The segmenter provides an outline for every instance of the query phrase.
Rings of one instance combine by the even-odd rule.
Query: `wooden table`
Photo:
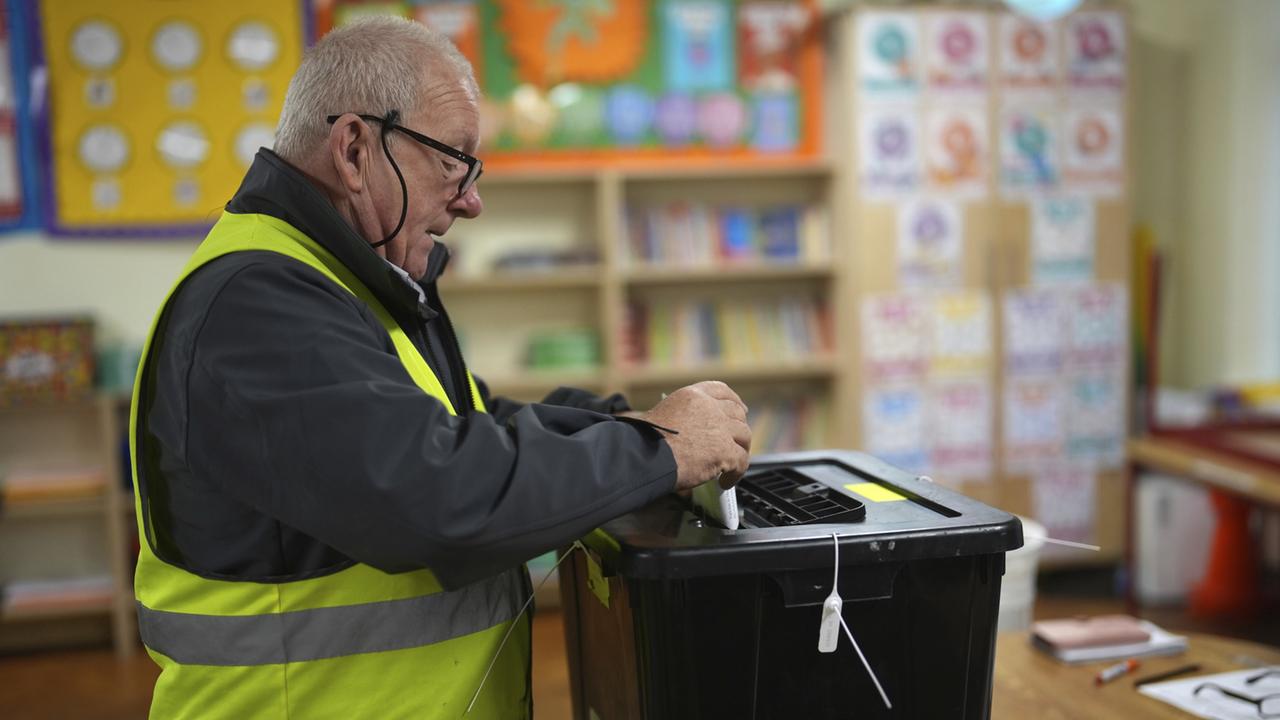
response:
[[[1188,664],[1199,663],[1202,669],[1194,675],[1204,675],[1247,668],[1258,663],[1280,664],[1280,649],[1216,636],[1188,633],[1189,649],[1181,656],[1144,659],[1140,668],[1133,673],[1101,687],[1094,687],[1094,677],[1099,669],[1112,663],[1067,666],[1031,646],[1026,632],[1006,632],[998,636],[994,678],[992,718],[996,720],[1105,720],[1110,717],[1125,720],[1165,719],[1185,720],[1194,716],[1139,693],[1132,685],[1135,679]]]

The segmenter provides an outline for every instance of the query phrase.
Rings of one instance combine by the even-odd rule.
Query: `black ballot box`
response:
[[[588,552],[576,552],[561,565],[561,589],[575,718],[582,720],[905,718],[940,720],[989,717],[999,594],[1006,552],[1022,545],[1022,531],[1017,518],[858,452],[822,451],[761,456],[737,486],[742,526],[727,530],[675,494],[611,522],[582,540]],[[889,710],[849,639],[841,629],[835,652],[818,652],[823,604],[832,591],[837,541],[839,546],[838,587],[844,620],[893,707]]]

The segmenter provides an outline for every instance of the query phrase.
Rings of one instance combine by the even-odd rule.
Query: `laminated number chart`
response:
[[[52,200],[47,212],[50,230],[65,234],[146,234],[209,226],[235,190],[258,147],[272,145],[274,128],[289,80],[301,57],[303,20],[301,2],[262,3],[240,0],[206,3],[189,0],[139,0],[127,3],[105,3],[88,0],[45,0],[39,4],[39,21],[49,79],[46,160]]]

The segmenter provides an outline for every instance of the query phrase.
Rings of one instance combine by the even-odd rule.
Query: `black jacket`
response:
[[[559,389],[542,403],[524,405],[485,396],[493,414],[474,412],[466,389],[464,364],[435,284],[449,251],[437,243],[425,281],[426,303],[352,229],[313,185],[278,156],[261,150],[227,212],[268,214],[286,221],[328,249],[381,300],[433,368],[460,414],[455,417],[416,386],[397,357],[387,334],[367,305],[300,261],[269,252],[239,252],[208,263],[185,281],[168,304],[152,344],[139,410],[138,468],[159,556],[203,576],[258,580],[296,579],[336,571],[357,561],[391,572],[430,567],[448,589],[488,576],[580,537],[602,523],[672,490],[677,472],[671,450],[653,427],[609,415],[627,408],[620,395],[602,400],[582,391]]]

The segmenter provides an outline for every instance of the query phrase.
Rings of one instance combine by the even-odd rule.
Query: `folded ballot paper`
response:
[[[1187,638],[1167,632],[1150,622],[1125,615],[1109,615],[1095,617],[1042,621],[1032,624],[1031,641],[1037,647],[1069,665],[1150,656],[1175,655],[1187,650]]]

